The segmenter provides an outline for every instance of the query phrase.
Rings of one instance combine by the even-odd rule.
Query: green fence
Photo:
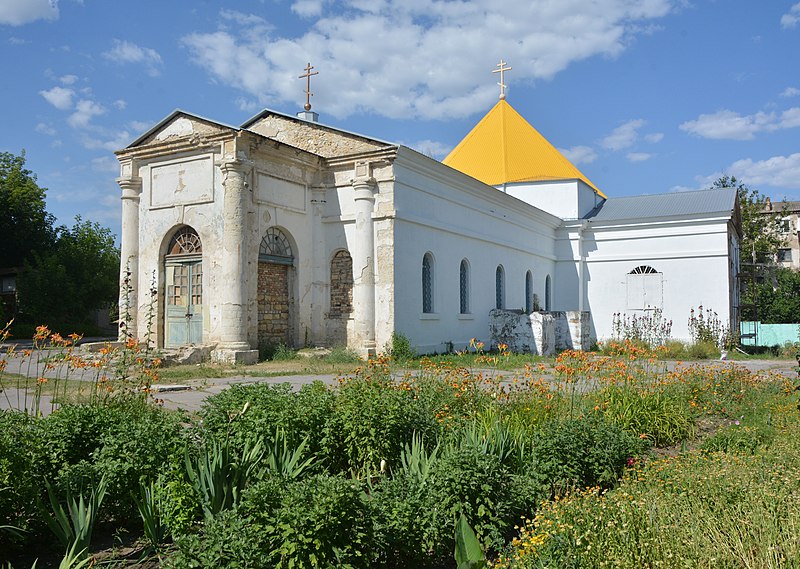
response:
[[[775,346],[782,346],[788,343],[792,343],[800,341],[800,324],[764,324],[760,322],[742,321],[741,325],[742,345]]]

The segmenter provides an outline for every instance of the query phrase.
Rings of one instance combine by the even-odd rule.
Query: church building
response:
[[[442,163],[404,146],[321,124],[310,108],[294,117],[267,109],[237,127],[177,110],[117,154],[121,166],[122,210],[122,274],[128,280],[119,300],[128,335],[144,338],[147,325],[158,347],[213,346],[212,356],[219,361],[255,362],[259,345],[346,346],[363,355],[384,351],[394,332],[405,334],[420,353],[464,348],[473,337],[490,345],[498,340],[496,321],[505,313],[531,323],[531,335],[567,334],[567,344],[580,349],[612,335],[614,314],[643,316],[657,309],[673,324],[673,338],[688,339],[689,310],[701,306],[715,310],[723,322],[737,327],[739,218],[736,191],[729,189],[608,198],[502,98]],[[542,316],[552,319],[550,331],[536,327]],[[548,351],[539,340],[532,351]],[[560,320],[573,330],[559,332]]]

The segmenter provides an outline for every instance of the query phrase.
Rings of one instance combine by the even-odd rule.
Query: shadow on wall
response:
[[[568,311],[534,312],[528,314],[518,310],[492,309],[489,314],[489,327],[492,349],[501,343],[507,344],[513,353],[530,353],[536,355],[550,355],[568,349],[589,350],[592,342],[590,318],[590,312]]]

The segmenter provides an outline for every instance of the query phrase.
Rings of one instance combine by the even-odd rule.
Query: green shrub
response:
[[[463,513],[483,544],[494,549],[500,548],[524,509],[519,503],[524,497],[512,495],[511,475],[498,456],[483,453],[471,446],[454,449],[436,462],[430,484],[429,506],[432,510],[433,524],[440,529],[435,541],[439,554],[452,553],[454,545],[454,524],[459,515]]]
[[[38,466],[41,461],[41,450],[39,422],[26,414],[12,411],[0,411],[0,525],[10,525],[27,530],[37,513],[35,506],[37,497],[42,489],[38,475]],[[15,536],[11,533],[0,531],[0,549],[4,549]]]
[[[554,421],[543,426],[534,442],[532,461],[533,474],[539,482],[549,488],[551,495],[559,495],[574,487],[591,486],[610,487],[615,484],[629,460],[641,454],[646,448],[646,442],[626,432],[617,426],[598,419],[578,419],[572,420]]]
[[[132,492],[137,491],[141,480],[149,482],[156,479],[160,471],[183,447],[181,436],[181,415],[151,406],[137,399],[122,399],[109,404],[74,405],[64,406],[43,420],[43,442],[45,457],[45,466],[41,474],[46,479],[53,481],[61,491],[80,492],[104,475],[109,486],[103,510],[118,519],[131,519],[136,513]]]
[[[196,492],[187,479],[182,465],[175,461],[159,475],[155,486],[156,498],[161,504],[162,521],[166,526],[170,534],[175,537],[189,533],[192,527],[200,518],[201,514],[200,499]]]
[[[447,517],[439,514],[437,507],[433,502],[430,491],[430,485],[418,478],[401,474],[391,478],[382,478],[370,495],[375,522],[375,541],[381,547],[374,566],[395,569],[404,569],[410,567],[431,568],[444,566],[449,559],[450,552],[440,541],[447,531],[439,523]]]
[[[412,347],[410,339],[404,334],[400,332],[393,332],[390,340],[385,350],[392,360],[402,362],[410,360],[416,357],[416,352]]]
[[[272,567],[341,568],[345,569],[370,568],[374,548],[372,519],[360,485],[352,480],[324,475],[318,475],[302,481],[289,484],[271,522],[263,528],[269,537]]]
[[[307,450],[308,455],[318,455],[322,448],[326,424],[333,412],[334,394],[324,383],[318,381],[302,387],[298,393],[294,393],[290,384],[273,385],[264,383],[243,386],[235,385],[224,391],[207,399],[200,413],[202,424],[199,435],[203,439],[230,439],[235,446],[242,447],[245,441],[252,439],[272,441],[278,429],[284,433],[291,446],[297,446],[308,437]]]
[[[695,426],[693,412],[684,395],[679,391],[668,387],[651,389],[638,389],[632,386],[613,386],[603,390],[595,396],[603,409],[603,416],[605,420],[621,428],[632,435],[645,438],[654,445],[660,447],[672,445],[693,437],[695,433]]]
[[[264,530],[261,525],[246,517],[236,510],[226,510],[205,522],[200,533],[182,535],[176,539],[176,552],[166,559],[163,565],[168,569],[193,569],[217,567],[229,569],[250,569],[274,566],[269,562],[270,550]]]
[[[382,460],[386,460],[390,467],[398,466],[400,455],[404,445],[416,432],[427,440],[434,441],[437,428],[435,419],[415,396],[413,392],[396,387],[392,378],[357,376],[342,384],[334,400],[333,414],[327,423],[322,452],[322,457],[333,471],[359,470],[366,466],[378,470]]]

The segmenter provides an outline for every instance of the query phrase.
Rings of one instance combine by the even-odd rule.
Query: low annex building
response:
[[[735,189],[608,198],[502,98],[442,163],[409,148],[321,124],[309,109],[295,117],[266,109],[237,128],[177,110],[118,153],[123,206],[122,272],[128,283],[120,298],[121,314],[128,314],[125,333],[143,338],[147,324],[158,346],[213,345],[216,360],[254,362],[260,344],[347,346],[363,354],[383,351],[394,331],[405,334],[420,353],[464,348],[474,338],[490,343],[490,311],[516,310],[525,315],[536,312],[564,312],[568,316],[529,320],[579,323],[577,332],[568,334],[576,348],[611,336],[614,313],[643,314],[658,308],[673,324],[673,337],[687,338],[689,309],[703,304],[736,326],[739,223]]]

